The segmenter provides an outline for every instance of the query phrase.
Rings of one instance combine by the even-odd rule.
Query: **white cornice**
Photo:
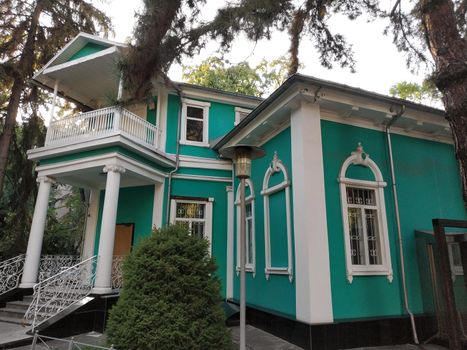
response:
[[[122,135],[117,134],[114,135],[99,137],[89,141],[85,141],[81,140],[74,143],[71,143],[66,146],[45,147],[29,150],[27,153],[29,160],[40,161],[38,160],[54,157],[62,156],[79,152],[113,146],[121,146],[138,154],[163,166],[171,167],[175,166],[175,160],[171,157],[160,151],[154,150],[156,149],[151,150],[146,147],[138,145],[138,144]]]

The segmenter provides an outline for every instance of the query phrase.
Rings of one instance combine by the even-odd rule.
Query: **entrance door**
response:
[[[119,289],[123,287],[122,264],[124,259],[131,251],[133,240],[134,224],[117,224],[115,231],[115,237],[113,254],[112,273],[112,289]]]
[[[128,255],[131,251],[133,239],[134,224],[116,224],[115,237],[113,255],[116,256],[124,256]]]

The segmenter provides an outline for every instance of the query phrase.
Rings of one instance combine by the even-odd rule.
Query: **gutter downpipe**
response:
[[[397,189],[396,180],[393,157],[391,135],[390,128],[404,113],[406,109],[405,105],[402,105],[400,111],[396,113],[385,127],[385,131],[387,138],[392,185],[392,189],[394,200],[395,215],[398,237],[400,259],[401,265],[400,263],[404,301],[404,307],[410,318],[410,319],[414,344],[419,344],[414,315],[409,306],[407,287],[405,269],[405,261],[403,247],[403,242],[401,230],[400,212],[399,211]]]
[[[173,174],[177,172],[179,168],[180,145],[181,123],[182,103],[183,105],[182,98],[182,93],[179,87],[175,84],[173,84],[174,89],[176,90],[179,97],[179,107],[177,125],[176,147],[175,162],[176,160],[175,168],[169,172],[168,177],[168,185],[166,203],[166,210],[165,225],[169,225],[171,205],[170,202],[171,198],[172,180]]]

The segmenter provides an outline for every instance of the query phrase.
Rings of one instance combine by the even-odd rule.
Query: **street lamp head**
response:
[[[232,159],[235,165],[235,169],[236,177],[241,178],[249,178],[251,175],[251,161],[255,159],[263,157],[265,155],[265,151],[257,147],[253,146],[240,144],[240,145],[231,146],[223,149],[220,152],[221,156],[225,158]]]

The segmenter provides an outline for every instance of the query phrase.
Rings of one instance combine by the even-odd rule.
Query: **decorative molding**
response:
[[[293,278],[292,236],[291,221],[291,215],[290,211],[291,207],[290,202],[290,182],[287,170],[283,163],[279,158],[275,150],[271,164],[266,171],[263,181],[263,185],[261,193],[264,201],[264,223],[265,245],[265,269],[266,279],[269,279],[270,274],[283,274],[289,276],[289,281],[292,282]],[[285,191],[285,208],[286,212],[287,238],[287,248],[288,262],[287,267],[276,267],[272,266],[271,259],[270,225],[269,196],[283,190]],[[283,181],[275,186],[269,187],[269,181],[271,176],[278,172],[282,172],[284,177]]]
[[[377,165],[364,150],[360,142],[359,142],[356,149],[343,163],[341,167],[338,179],[340,186],[341,203],[345,249],[346,263],[346,276],[349,283],[352,283],[355,276],[385,275],[390,283],[393,281],[393,273],[391,261],[386,212],[384,194],[384,187],[386,186],[381,171]],[[351,251],[348,212],[347,190],[348,186],[366,189],[372,189],[375,194],[375,206],[370,207],[377,212],[378,233],[380,238],[381,264],[369,264],[368,262],[364,265],[353,264]],[[375,177],[374,181],[354,179],[346,177],[347,169],[352,165],[364,166],[370,169]],[[363,233],[366,246],[366,231]]]
[[[245,191],[247,187],[251,190],[249,196],[245,196],[245,205],[251,204],[252,216],[252,230],[251,234],[252,242],[252,263],[248,264],[245,260],[245,272],[251,272],[254,278],[256,274],[256,242],[255,235],[256,237],[255,204],[255,195],[253,182],[249,179],[245,179]],[[235,207],[236,205],[236,220],[237,224],[236,237],[237,256],[236,267],[237,277],[240,271],[240,227],[241,223],[240,192],[240,185],[238,185],[236,192]],[[246,246],[248,246],[248,239],[247,235],[245,241]]]
[[[175,179],[196,180],[200,180],[218,182],[224,182],[231,183],[232,179],[229,177],[208,176],[202,175],[181,174],[180,174],[174,174],[172,177]]]
[[[105,173],[112,172],[124,174],[126,171],[126,170],[123,166],[115,165],[106,165],[105,167],[104,165],[103,172]]]
[[[44,175],[36,177],[36,182],[39,183],[46,183],[55,184],[56,182],[56,180],[48,176],[42,176]]]

